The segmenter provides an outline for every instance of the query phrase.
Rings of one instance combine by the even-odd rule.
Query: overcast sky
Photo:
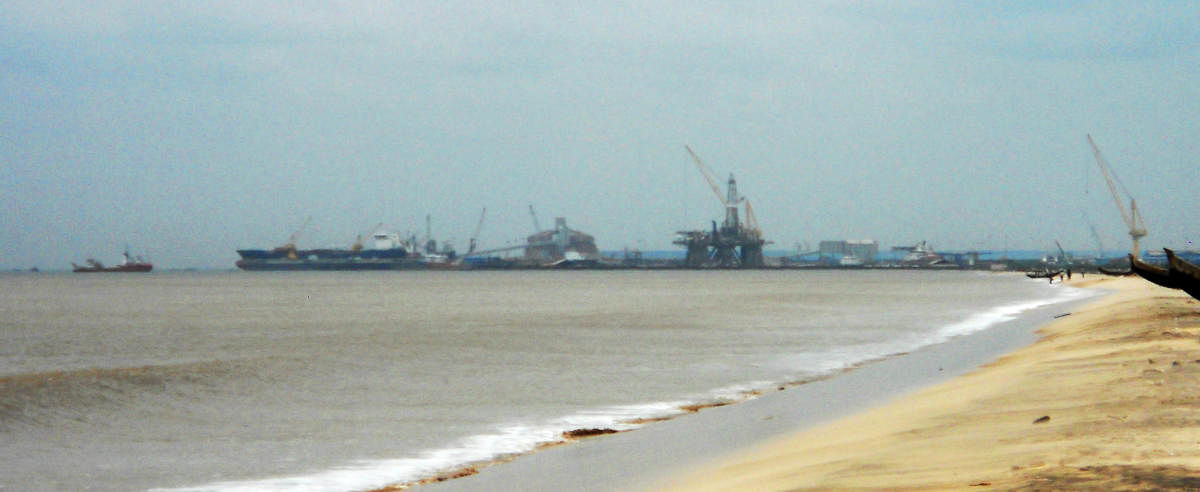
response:
[[[1130,240],[1085,139],[1089,132],[1141,208],[1150,232],[1143,246],[1185,248],[1200,236],[1200,6],[1194,2],[700,2],[352,1],[72,2],[7,0],[0,7],[0,267],[58,269],[91,256],[114,262],[126,245],[164,267],[231,267],[238,248],[278,246],[311,215],[300,247],[346,246],[377,223],[423,235],[426,214],[432,214],[434,236],[465,249],[483,207],[488,211],[479,242],[485,247],[508,246],[534,231],[529,204],[545,229],[560,215],[574,228],[593,234],[600,249],[670,249],[675,230],[707,227],[723,210],[684,149],[689,144],[723,180],[732,172],[775,250],[824,239],[876,239],[884,249],[927,239],[938,249],[1051,249],[1056,239],[1069,249],[1094,250],[1093,223],[1107,249],[1127,249]]]

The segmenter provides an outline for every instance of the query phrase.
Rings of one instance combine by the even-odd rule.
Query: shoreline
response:
[[[635,430],[609,434],[598,438],[570,439],[544,445],[532,451],[466,466],[422,480],[376,489],[380,491],[403,490],[419,486],[421,490],[589,490],[639,489],[668,472],[726,456],[731,451],[742,449],[880,405],[892,398],[961,375],[1003,354],[1034,342],[1034,330],[1072,307],[1095,298],[1087,297],[1036,307],[982,331],[956,337],[948,341],[865,363],[823,378],[783,385],[754,398],[706,406],[703,411],[681,414]]]
[[[1036,343],[1013,351],[969,373],[823,425],[788,434],[643,482],[639,488],[658,490],[736,490],[865,489],[916,490],[1042,489],[1047,490],[1200,489],[1200,324],[1200,306],[1185,294],[1156,286],[1135,277],[1070,280],[1067,285],[1113,289],[1113,293],[1039,329]]]

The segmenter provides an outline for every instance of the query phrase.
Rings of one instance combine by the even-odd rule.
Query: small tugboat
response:
[[[107,267],[95,259],[88,258],[83,266],[72,263],[74,273],[112,272],[150,272],[153,267],[152,263],[144,260],[140,257],[134,258],[130,256],[127,249],[123,254],[123,259],[121,263],[115,266]]]

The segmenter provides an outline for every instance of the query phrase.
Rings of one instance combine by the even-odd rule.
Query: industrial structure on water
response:
[[[568,227],[565,217],[556,217],[554,229],[541,230],[535,211],[531,204],[529,209],[533,222],[535,233],[527,237],[525,244],[477,251],[473,250],[464,255],[464,264],[478,268],[557,267],[599,267],[601,256],[593,236]],[[523,249],[524,257],[518,260],[508,260],[497,258],[491,255]]]
[[[378,224],[372,235],[372,248],[364,247],[361,236],[348,248],[299,249],[296,244],[297,237],[311,221],[311,217],[281,246],[270,249],[237,249],[240,259],[234,263],[238,268],[250,271],[325,270],[401,270],[424,269],[500,269],[523,268],[598,268],[611,265],[601,265],[601,256],[593,236],[568,227],[564,217],[556,217],[554,229],[540,230],[531,205],[530,212],[534,219],[535,233],[527,237],[525,243],[520,245],[477,251],[477,242],[486,214],[486,207],[482,212],[467,253],[459,256],[450,244],[433,239],[431,217],[427,215],[425,239],[420,240],[414,235],[404,240],[398,233],[383,231]],[[523,257],[516,259],[500,258],[494,254],[523,250]]]
[[[374,228],[372,248],[365,248],[360,237],[350,248],[300,249],[296,248],[296,233],[282,246],[271,249],[239,249],[238,267],[247,270],[343,270],[390,269],[643,268],[738,269],[761,268],[877,268],[982,269],[1035,268],[1042,264],[1057,263],[1071,264],[1072,260],[1059,245],[1061,256],[1053,260],[1009,259],[1006,253],[998,259],[980,259],[991,252],[969,251],[958,253],[938,252],[926,241],[891,248],[891,255],[881,255],[879,243],[872,240],[822,240],[815,251],[806,245],[791,256],[764,257],[764,247],[772,242],[765,239],[749,200],[739,193],[736,180],[731,172],[723,191],[712,169],[688,146],[683,147],[723,208],[724,216],[720,221],[712,220],[709,227],[677,231],[672,243],[685,249],[682,255],[672,252],[659,252],[652,258],[644,257],[641,251],[625,251],[624,257],[602,255],[592,235],[568,227],[566,217],[556,217],[553,229],[542,229],[532,205],[529,209],[534,232],[518,244],[488,249],[477,248],[487,211],[484,207],[469,243],[469,250],[460,257],[446,241],[440,245],[432,237],[431,218],[426,216],[426,236],[419,242],[414,234],[407,238]],[[1139,239],[1147,233],[1136,204],[1131,198],[1128,210],[1122,205],[1112,176],[1090,135],[1088,141],[1133,239],[1135,256]],[[1082,261],[1077,267],[1087,266],[1090,262]],[[519,251],[521,256],[509,257]]]
[[[440,245],[433,238],[430,216],[426,216],[425,238],[419,241],[415,235],[408,238],[374,228],[372,248],[364,248],[360,237],[350,248],[297,249],[296,238],[303,226],[282,246],[271,249],[240,249],[237,267],[246,270],[381,270],[426,269],[645,268],[734,269],[763,268],[976,268],[980,253],[972,252],[952,257],[935,252],[924,240],[913,246],[899,246],[892,249],[906,254],[897,261],[880,262],[879,243],[871,240],[844,240],[822,241],[816,251],[768,260],[764,255],[764,246],[771,243],[764,238],[749,200],[739,194],[736,180],[731,173],[723,193],[713,172],[690,147],[684,147],[724,210],[723,221],[712,220],[710,228],[678,231],[673,243],[684,248],[683,258],[644,258],[639,251],[625,252],[625,258],[603,257],[592,235],[568,227],[566,217],[556,217],[553,229],[542,229],[532,205],[528,208],[535,233],[525,237],[523,243],[498,248],[478,249],[478,240],[488,210],[483,208],[465,254],[459,256],[447,242]],[[814,262],[805,258],[811,253],[818,254]],[[522,255],[514,258],[507,255],[519,251]]]
[[[683,265],[688,268],[759,268],[764,266],[763,246],[769,242],[764,240],[749,201],[738,194],[735,177],[730,174],[725,195],[723,195],[711,170],[690,147],[685,146],[697,167],[711,187],[716,197],[725,209],[725,218],[719,227],[714,219],[711,229],[678,231],[674,244],[682,246],[687,250]],[[745,224],[739,220],[739,206],[745,202],[746,214]]]

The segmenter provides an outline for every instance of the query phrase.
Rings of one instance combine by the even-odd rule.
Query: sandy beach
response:
[[[1116,292],[1041,327],[1038,342],[1009,353],[976,370],[842,419],[768,441],[646,484],[652,490],[726,490],[867,489],[871,490],[1092,489],[1200,489],[1200,304],[1181,292],[1158,287],[1138,278],[1089,277],[1068,282],[1072,286],[1110,289]]]

